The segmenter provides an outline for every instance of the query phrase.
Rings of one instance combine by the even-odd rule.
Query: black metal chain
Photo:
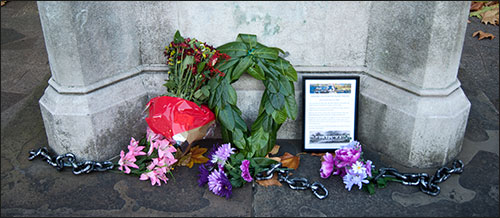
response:
[[[384,178],[389,177],[394,178],[400,181],[403,185],[414,186],[419,186],[421,191],[429,195],[433,196],[437,196],[440,192],[440,188],[437,184],[442,182],[448,179],[453,173],[458,174],[463,173],[464,163],[460,160],[455,160],[452,165],[452,168],[444,167],[438,169],[434,175],[430,177],[427,173],[399,173],[396,169],[392,168],[379,168],[379,174],[375,177],[369,182],[374,182],[381,177]]]
[[[256,180],[267,180],[273,177],[274,172],[277,172],[278,177],[278,181],[287,183],[291,189],[296,190],[305,190],[310,188],[315,196],[321,200],[328,196],[328,191],[324,185],[318,182],[313,182],[315,183],[310,184],[306,178],[295,178],[289,179],[289,168],[281,168],[282,164],[280,163],[270,165],[270,167],[265,169],[261,172],[257,173]],[[318,191],[321,189],[325,194],[320,194]]]
[[[50,157],[47,147],[43,147],[36,150],[31,150],[28,158],[30,161],[39,156],[40,156],[49,164],[55,167],[60,171],[65,167],[73,167],[72,172],[77,175],[84,173],[89,173],[92,171],[103,171],[110,170],[114,168],[114,164],[109,161],[100,162],[92,161],[88,161],[77,162],[74,154],[70,153],[63,154],[56,157]]]

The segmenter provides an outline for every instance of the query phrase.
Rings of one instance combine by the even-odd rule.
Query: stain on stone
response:
[[[299,212],[300,216],[307,217],[327,217],[327,215],[320,211],[316,209],[305,206],[303,206],[299,208]]]
[[[2,45],[8,43],[21,39],[25,37],[25,35],[20,33],[13,29],[7,28],[1,28],[1,43]]]

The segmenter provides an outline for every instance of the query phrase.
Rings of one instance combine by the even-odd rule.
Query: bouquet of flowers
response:
[[[230,57],[225,54],[220,53],[211,46],[195,39],[183,38],[178,31],[174,34],[174,39],[165,49],[164,55],[168,58],[167,65],[171,68],[168,72],[169,78],[164,85],[167,89],[166,95],[153,98],[147,104],[145,109],[149,109],[149,115],[145,119],[148,125],[145,137],[139,141],[132,138],[128,146],[128,152],[121,151],[118,163],[120,171],[125,173],[139,175],[141,180],[151,180],[152,185],[161,185],[161,181],[167,183],[166,173],[172,175],[171,170],[175,166],[187,166],[191,168],[194,163],[205,163],[209,159],[203,156],[207,149],[198,147],[191,148],[191,143],[206,136],[215,123],[215,114],[205,105],[210,93],[206,83],[214,77],[223,77],[224,73],[218,70]]]
[[[338,175],[343,178],[346,190],[350,191],[354,185],[358,185],[359,189],[363,189],[367,191],[371,194],[373,194],[375,185],[373,182],[376,182],[378,187],[382,188],[386,186],[386,181],[394,181],[394,178],[386,177],[382,177],[374,181],[374,179],[379,173],[375,168],[371,160],[364,160],[361,144],[357,141],[351,141],[348,145],[342,146],[340,149],[336,150],[334,154],[327,152],[321,158],[321,163],[320,176],[325,179],[333,175]]]

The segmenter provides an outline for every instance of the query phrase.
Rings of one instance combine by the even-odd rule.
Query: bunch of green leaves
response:
[[[381,177],[376,180],[375,179],[376,176],[379,175],[379,171],[376,169],[374,169],[371,171],[372,175],[373,176],[365,178],[369,181],[369,183],[365,185],[364,184],[362,189],[366,191],[371,195],[375,193],[375,187],[381,188],[385,188],[387,186],[387,182],[389,181],[396,182],[400,182],[402,181],[395,178],[389,177]]]
[[[211,94],[208,101],[209,108],[214,112],[221,125],[221,134],[224,142],[230,142],[237,147],[244,157],[248,158],[257,157],[263,157],[272,149],[275,144],[277,131],[288,118],[296,119],[297,113],[297,105],[295,99],[295,90],[293,82],[297,81],[297,73],[290,62],[279,56],[279,52],[284,53],[281,49],[274,47],[268,47],[258,42],[256,35],[246,34],[239,34],[236,40],[217,47],[217,50],[230,56],[230,60],[223,65],[218,63],[215,67],[224,73],[225,77],[218,77],[207,82]],[[241,116],[241,112],[237,106],[237,95],[231,84],[238,80],[245,72],[256,79],[262,81],[265,87],[260,103],[258,117],[249,129]]]

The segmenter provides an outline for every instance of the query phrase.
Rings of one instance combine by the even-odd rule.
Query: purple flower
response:
[[[370,177],[372,177],[371,168],[372,170],[372,162],[371,160],[367,160],[365,166],[367,175]]]
[[[253,179],[250,174],[249,170],[249,166],[250,162],[249,160],[243,160],[241,165],[240,168],[242,172],[241,175],[244,180],[248,182],[251,182]]]
[[[199,168],[199,172],[200,172],[198,176],[199,177],[198,182],[200,187],[201,187],[208,183],[208,177],[210,173],[210,172],[207,168],[206,164],[200,164]]]
[[[346,185],[345,188],[349,190],[347,191],[350,191],[353,185],[358,185],[360,190],[362,187],[362,183],[364,183],[366,184],[370,182],[364,178],[368,177],[366,176],[368,175],[364,172],[360,173],[354,173],[354,171],[353,170],[349,170],[347,174],[343,177],[343,180]]]
[[[334,158],[332,154],[328,152],[327,151],[323,157],[323,162],[322,160],[321,165],[320,174],[321,178],[328,178],[331,174],[333,172],[334,164]]]
[[[217,163],[220,165],[224,165],[225,161],[228,159],[231,154],[234,154],[234,148],[231,148],[231,144],[229,143],[225,144],[222,144],[212,156],[212,158],[211,162],[213,163]]]
[[[357,141],[353,140],[355,141],[351,141],[349,144],[345,145],[343,145],[342,144],[341,149],[349,148],[359,150],[361,151],[361,144]]]
[[[213,193],[222,197],[224,197],[224,196],[228,199],[232,193],[232,186],[226,174],[221,170],[214,170],[208,177],[208,182],[209,190],[213,192]]]
[[[345,148],[343,149],[339,149],[335,151],[336,154],[335,159],[339,161],[338,162],[336,165],[336,167],[340,168],[348,166],[350,166],[358,160],[361,154],[361,150],[359,150],[351,148]]]

